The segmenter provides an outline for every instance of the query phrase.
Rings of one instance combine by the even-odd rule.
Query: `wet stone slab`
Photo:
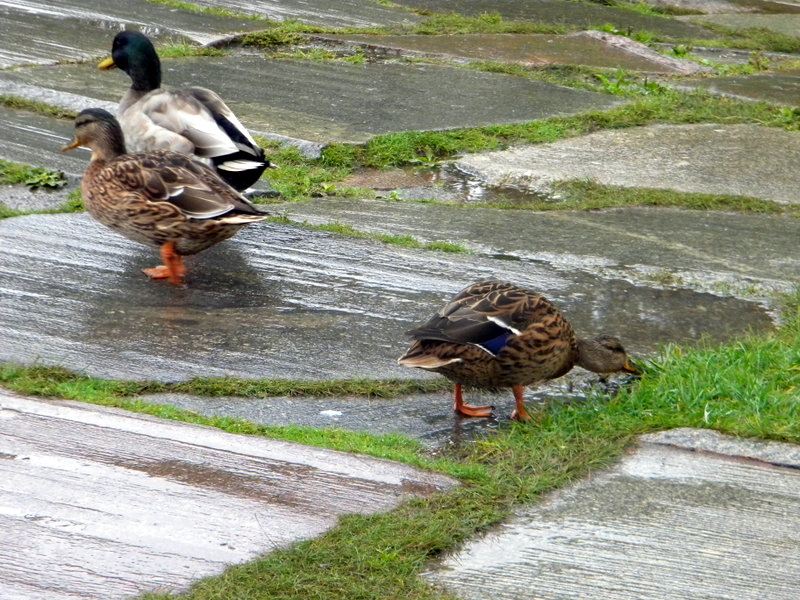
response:
[[[796,37],[800,28],[800,14],[717,14],[713,15],[693,16],[676,17],[678,19],[698,24],[707,23],[726,27],[738,30],[751,29],[764,29],[789,36]]]
[[[770,327],[770,319],[757,304],[690,291],[656,289],[539,263],[409,249],[266,222],[248,228],[235,238],[189,261],[188,287],[179,288],[146,279],[139,270],[157,264],[156,252],[113,234],[83,214],[33,215],[0,221],[0,240],[3,244],[0,275],[0,361],[58,365],[99,377],[172,381],[204,376],[297,379],[427,377],[431,375],[399,366],[395,360],[408,346],[404,332],[426,319],[460,288],[481,278],[496,277],[540,290],[561,307],[579,332],[618,334],[632,353],[654,352],[667,342],[688,342],[705,336],[711,341]]]
[[[567,115],[617,106],[621,100],[607,95],[564,87],[507,75],[436,65],[375,63],[362,65],[312,60],[272,60],[258,55],[188,58],[163,61],[163,78],[166,87],[202,86],[217,90],[250,130],[321,142],[363,142],[376,135],[393,132],[458,128],[532,121],[558,115]],[[94,64],[31,68],[0,73],[0,90],[38,100],[41,92],[34,86],[117,103],[131,82],[122,72],[100,72]]]
[[[521,210],[481,208],[479,216],[469,208],[410,202],[394,202],[341,199],[326,199],[286,207],[292,218],[314,224],[341,222],[375,233],[408,234],[426,242],[456,242],[482,254],[547,263],[559,268],[580,270],[597,275],[637,281],[643,285],[664,285],[729,294],[768,296],[776,292],[788,292],[800,283],[800,255],[797,251],[800,228],[798,220],[779,216],[634,207],[593,211],[538,212]]]
[[[765,102],[790,106],[797,106],[800,90],[800,70],[786,70],[757,75],[707,78],[677,82],[670,84],[681,89],[702,89],[716,95],[733,97],[746,100]]]
[[[695,62],[670,58],[628,38],[596,31],[564,35],[506,34],[444,35],[396,35],[378,36],[359,34],[325,35],[321,39],[358,45],[380,54],[417,54],[439,56],[460,59],[513,63],[531,66],[557,64],[582,65],[605,68],[614,68],[657,73],[694,73],[702,68]]]
[[[415,13],[369,0],[316,0],[312,2],[305,0],[195,0],[194,4],[210,8],[219,8],[237,13],[257,16],[277,21],[296,20],[306,23],[329,27],[364,27],[414,24],[422,19]]]
[[[795,203],[799,201],[796,191],[796,166],[800,161],[800,137],[797,133],[754,125],[727,125],[704,124],[683,126],[663,125],[604,131],[551,143],[515,148],[504,151],[470,155],[458,161],[457,166],[492,185],[505,185],[545,194],[552,193],[552,182],[587,179],[611,185],[669,189],[685,192],[748,196],[783,203]]]
[[[129,27],[141,30],[157,41],[166,42],[192,41],[206,43],[237,33],[264,29],[264,23],[245,19],[173,9],[164,5],[143,0],[108,0],[103,2],[100,10],[97,3],[90,0],[61,0],[56,3],[45,0],[7,0],[0,7],[0,68],[17,65],[52,64],[58,62],[90,59],[110,53],[111,41],[116,32]]]
[[[505,19],[531,21],[540,23],[590,29],[599,27],[605,24],[612,24],[621,29],[644,30],[667,36],[681,38],[710,39],[718,36],[705,28],[673,19],[647,15],[634,11],[601,5],[597,3],[581,2],[577,3],[569,0],[396,0],[396,4],[417,9],[422,9],[440,13],[456,13],[473,16],[498,13]]]
[[[454,480],[393,462],[257,437],[229,434],[215,429],[161,420],[124,411],[70,402],[27,398],[0,391],[0,597],[15,600],[112,600],[129,598],[145,591],[181,591],[198,579],[221,573],[226,567],[328,531],[342,514],[384,512],[411,497],[429,495],[456,485]]]
[[[800,13],[800,3],[788,0],[645,0],[646,3],[657,7],[671,7],[691,10],[707,14],[726,13]]]
[[[0,159],[63,172],[71,178],[73,185],[77,182],[88,164],[88,156],[76,152],[64,153],[60,149],[70,142],[73,136],[74,126],[72,121],[52,118],[25,111],[10,109],[0,106],[0,119],[4,125],[0,129]]]
[[[549,600],[602,598],[606,600],[718,599],[755,600],[794,600],[800,571],[800,451],[796,445],[740,440],[708,431],[650,434],[616,466],[549,495],[541,503],[520,510],[508,522],[481,539],[470,542],[425,578],[464,600]]]

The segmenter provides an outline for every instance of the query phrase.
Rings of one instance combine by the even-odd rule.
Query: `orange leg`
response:
[[[524,394],[524,386],[517,385],[512,387],[516,403],[515,409],[512,413],[511,418],[520,421],[529,421],[532,419],[530,415],[526,410],[525,406],[523,392]]]
[[[182,258],[175,250],[175,242],[168,242],[161,246],[161,255],[164,265],[149,269],[144,269],[143,272],[149,277],[153,279],[169,279],[170,283],[174,285],[181,285],[186,272],[185,266],[183,265]]]
[[[477,417],[490,417],[492,414],[493,406],[486,405],[484,406],[474,406],[463,403],[462,384],[454,384],[454,400],[453,407],[456,412],[464,416]]]

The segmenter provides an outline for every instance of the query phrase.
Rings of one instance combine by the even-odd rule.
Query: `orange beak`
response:
[[[76,138],[71,144],[64,146],[61,150],[62,152],[66,152],[74,149],[79,147],[81,144]]]

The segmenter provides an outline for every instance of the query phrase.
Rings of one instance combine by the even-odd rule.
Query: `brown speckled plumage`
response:
[[[131,240],[160,248],[180,264],[180,255],[195,254],[233,235],[245,225],[265,219],[267,215],[256,208],[226,183],[210,168],[184,155],[169,151],[155,151],[137,154],[126,154],[121,130],[113,116],[101,109],[88,109],[81,112],[76,121],[76,140],[66,150],[82,145],[92,148],[92,159],[84,174],[81,187],[86,210],[98,221]],[[179,283],[182,276],[177,277],[149,272],[152,277],[169,277],[173,283]]]
[[[522,387],[564,375],[577,364],[594,371],[603,373],[624,370],[635,371],[618,339],[610,336],[601,336],[592,340],[578,339],[569,323],[552,303],[534,291],[500,281],[484,281],[469,286],[460,292],[423,326],[408,332],[414,340],[409,349],[398,361],[402,364],[440,373],[456,383],[455,406],[457,411],[473,416],[488,416],[490,407],[469,407],[461,402],[461,386],[466,385],[482,388],[513,387],[517,399],[516,418],[527,418],[521,399]]]

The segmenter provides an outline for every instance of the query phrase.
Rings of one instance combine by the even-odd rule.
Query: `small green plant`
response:
[[[242,39],[241,44],[246,47],[255,47],[265,49],[275,48],[279,46],[294,45],[304,41],[303,35],[295,31],[288,31],[284,29],[273,28],[258,32],[246,34]]]
[[[40,167],[33,167],[23,164],[0,160],[0,183],[7,184],[23,184],[28,186],[33,189],[43,188],[50,189],[57,189],[63,187],[67,182],[66,177],[63,172],[51,170]]]
[[[26,111],[59,119],[65,119],[72,120],[76,118],[77,114],[75,111],[65,109],[41,102],[11,95],[2,94],[0,97],[0,105],[9,108]]]
[[[693,52],[693,47],[689,45],[685,44],[677,44],[670,49],[670,53],[674,56],[680,58],[686,58]]]
[[[756,70],[759,71],[764,71],[769,69],[771,65],[771,62],[769,58],[765,56],[763,52],[757,51],[751,53],[748,59],[748,64]]]
[[[642,81],[637,81],[633,79],[629,79],[624,73],[616,76],[607,76],[601,73],[597,73],[593,76],[601,82],[603,91],[609,94],[627,96],[636,95],[650,95],[659,94],[665,91],[665,88],[656,82],[653,82],[646,79]]]
[[[208,46],[202,46],[186,43],[179,43],[159,47],[158,51],[160,58],[176,58],[200,56],[221,56],[225,54],[224,50]]]
[[[343,58],[343,62],[346,62],[354,64],[364,64],[367,59],[366,54],[362,48],[357,47],[352,54]]]

